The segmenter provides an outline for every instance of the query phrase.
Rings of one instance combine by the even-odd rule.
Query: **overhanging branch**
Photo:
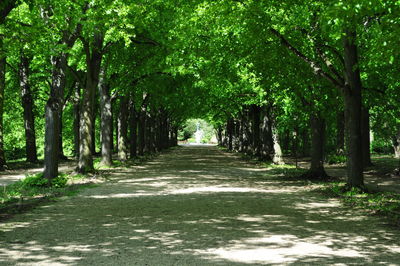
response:
[[[308,57],[296,48],[288,41],[285,38],[281,33],[276,30],[272,28],[270,28],[271,33],[278,37],[283,45],[298,57],[308,64],[311,67],[315,74],[324,78],[330,82],[336,87],[340,89],[343,89],[343,84],[341,84],[341,82],[337,80],[329,74],[324,71],[323,70],[318,64],[318,63]]]

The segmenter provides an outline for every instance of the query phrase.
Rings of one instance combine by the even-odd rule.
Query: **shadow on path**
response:
[[[111,175],[109,183],[85,191],[78,196],[62,199],[58,202],[46,205],[25,214],[19,215],[0,225],[0,264],[39,265],[224,265],[297,264],[357,264],[362,265],[397,264],[400,257],[400,233],[386,226],[377,217],[365,216],[343,206],[336,200],[324,198],[293,182],[280,182],[273,178],[270,170],[259,168],[238,159],[236,155],[224,153],[215,147],[188,147],[176,149],[140,166],[119,170]]]

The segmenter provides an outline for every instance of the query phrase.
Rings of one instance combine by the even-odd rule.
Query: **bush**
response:
[[[43,187],[48,186],[48,180],[44,178],[42,173],[34,175],[29,175],[24,179],[22,181],[22,186],[25,187]]]
[[[382,154],[392,154],[393,152],[393,148],[391,140],[389,140],[375,139],[375,140],[371,142],[371,151],[375,153]]]
[[[22,187],[26,188],[29,187],[49,187],[48,179],[44,178],[42,173],[34,175],[29,175],[24,179],[20,182],[22,182]],[[58,176],[51,181],[51,187],[60,188],[65,187],[67,183],[68,179],[66,175],[63,174]]]
[[[346,161],[346,156],[342,155],[331,154],[333,155],[328,155],[326,162],[329,164],[339,164],[346,163],[347,159]]]
[[[52,187],[59,188],[65,187],[68,181],[68,179],[66,175],[60,175],[58,176],[52,180]]]

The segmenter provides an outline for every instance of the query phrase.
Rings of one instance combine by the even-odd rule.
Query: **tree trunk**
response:
[[[309,132],[307,128],[303,128],[301,131],[302,145],[302,156],[309,156],[310,154],[309,137]]]
[[[75,94],[73,106],[74,120],[73,124],[74,138],[74,155],[78,160],[79,156],[79,149],[80,145],[79,143],[80,117],[80,95],[81,91],[79,83],[77,83],[75,90]]]
[[[104,37],[102,34],[95,33],[93,46],[91,50],[88,42],[84,42],[84,46],[86,54],[86,63],[87,67],[86,80],[86,86],[82,101],[81,112],[80,135],[80,150],[78,166],[78,172],[83,173],[94,172],[92,148],[93,140],[92,129],[93,131],[93,125],[95,92],[97,88],[99,79],[100,69],[102,58],[102,49]]]
[[[276,127],[275,122],[272,117],[271,126],[272,135],[273,143],[273,151],[274,151],[272,160],[274,164],[284,164],[284,162],[282,158],[283,155],[281,147],[279,141],[279,137],[278,132]]]
[[[93,84],[94,80],[87,80],[87,84],[84,91],[81,108],[80,133],[80,147],[78,167],[78,171],[84,174],[89,172],[93,172],[94,168],[93,163],[93,156],[91,147],[93,142],[92,140],[93,118],[93,109],[92,100],[94,92],[96,86]]]
[[[253,154],[258,157],[261,155],[260,140],[260,107],[256,105],[252,105],[251,107],[252,111],[252,144]]]
[[[253,142],[252,121],[252,117],[251,108],[248,108],[247,106],[245,113],[245,136],[245,144],[246,142],[245,148],[246,146],[245,152],[246,154],[253,155]]]
[[[362,107],[361,122],[361,132],[362,146],[363,162],[363,166],[366,167],[372,166],[371,156],[370,145],[370,122],[369,109],[364,107]]]
[[[239,151],[240,145],[239,140],[240,128],[240,124],[238,120],[234,120],[233,127],[233,150],[235,151]]]
[[[234,122],[232,118],[229,118],[227,122],[226,130],[227,134],[228,142],[228,150],[231,151],[233,150],[233,132]]]
[[[96,91],[97,87],[94,91],[93,100],[93,104],[92,123],[92,128],[91,133],[92,137],[91,150],[93,156],[97,155],[96,154],[96,122],[98,107],[96,95],[97,89]]]
[[[6,83],[5,84],[6,78],[6,56],[4,52],[3,44],[3,40],[4,36],[0,34],[0,171],[4,171],[6,164],[4,149],[3,132],[4,128],[3,127],[3,123],[4,103],[4,94]],[[2,21],[4,20],[3,18]]]
[[[244,130],[245,126],[244,124],[245,124],[243,115],[240,115],[239,122],[238,120],[239,126],[239,134],[238,138],[239,144],[239,152],[244,152],[245,150],[245,134]]]
[[[60,118],[60,110],[62,105],[64,88],[66,81],[65,69],[66,63],[66,55],[63,54],[59,56],[52,56],[51,60],[53,69],[52,74],[52,84],[50,90],[50,96],[45,108],[46,108],[45,115],[46,120],[45,135],[45,147],[44,170],[44,177],[48,179],[50,183],[53,178],[57,177],[58,173],[59,153],[59,140]]]
[[[162,134],[163,130],[162,125],[163,127],[162,120],[162,114],[163,110],[161,109],[160,109],[157,115],[156,120],[156,137],[157,147],[157,151],[159,151],[163,150],[162,145]]]
[[[144,155],[145,147],[145,136],[146,118],[146,111],[142,109],[139,115],[138,134],[139,145],[138,146],[138,154],[139,156],[143,156]]]
[[[127,125],[128,119],[128,101],[129,103],[127,96],[124,96],[120,98],[120,107],[118,117],[118,156],[119,160],[124,161],[128,160],[127,159],[127,133],[128,123]]]
[[[110,92],[110,88],[105,79],[105,71],[103,68],[100,73],[99,86],[100,105],[101,127],[101,165],[108,167],[112,166],[112,108]]]
[[[149,115],[149,122],[150,122],[148,127],[149,129],[149,152],[151,153],[155,153],[156,151],[156,132],[155,134],[156,126],[155,119],[154,115]]]
[[[19,69],[19,79],[20,83],[21,93],[23,112],[24,123],[25,135],[25,141],[26,155],[27,161],[33,163],[37,162],[37,156],[36,139],[34,117],[33,109],[34,105],[34,102],[31,91],[29,80],[29,67],[30,63],[28,58],[25,55],[21,54]]]
[[[400,130],[398,130],[396,135],[394,136],[392,141],[393,145],[395,158],[400,159]]]
[[[68,158],[64,155],[63,148],[63,103],[60,107],[59,114],[60,118],[59,116],[59,155],[58,155],[60,160],[65,160]]]
[[[222,126],[218,126],[216,131],[217,133],[217,138],[218,146],[223,146],[223,131]]]
[[[321,116],[319,112],[311,114],[310,118],[311,122],[312,137],[311,146],[311,165],[309,171],[302,176],[313,179],[324,179],[329,178],[325,171],[324,166],[324,148],[325,140],[324,142],[325,136],[325,120]]]
[[[272,160],[272,159],[274,152],[273,145],[274,147],[272,132],[272,122],[270,116],[270,108],[266,106],[264,106],[262,110],[261,134],[261,158],[265,160]]]
[[[344,154],[345,141],[345,123],[344,112],[342,111],[338,111],[337,114],[337,125],[336,144],[336,150],[337,154]]]
[[[146,119],[145,136],[145,153],[151,153],[151,128],[152,126],[151,117],[149,113],[150,112],[146,112]]]
[[[346,30],[343,37],[346,84],[344,91],[345,119],[347,154],[347,182],[349,187],[364,187],[363,170],[361,124],[361,114],[362,98],[361,94],[362,86],[360,75],[357,50],[356,41],[356,34],[355,30]]]
[[[130,115],[129,119],[130,133],[130,158],[135,158],[137,155],[137,113],[132,99],[130,106]]]

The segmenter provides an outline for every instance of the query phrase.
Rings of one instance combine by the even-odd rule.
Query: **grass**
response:
[[[74,184],[78,181],[85,180],[86,176],[78,174],[61,174],[57,177],[49,184],[48,180],[44,178],[42,173],[39,174],[29,175],[23,179],[7,186],[0,187],[0,210],[3,217],[13,213],[17,213],[25,209],[29,209],[46,200],[51,200],[61,196],[69,196],[74,195],[80,191],[80,189],[90,186],[87,182],[79,185]]]
[[[331,182],[333,183],[324,184],[320,190],[323,194],[329,197],[339,198],[342,201],[347,205],[357,208],[360,208],[368,211],[369,213],[382,215],[388,218],[392,222],[400,227],[400,196],[398,193],[386,192],[366,192],[359,189],[355,188],[348,190],[345,182]]]

